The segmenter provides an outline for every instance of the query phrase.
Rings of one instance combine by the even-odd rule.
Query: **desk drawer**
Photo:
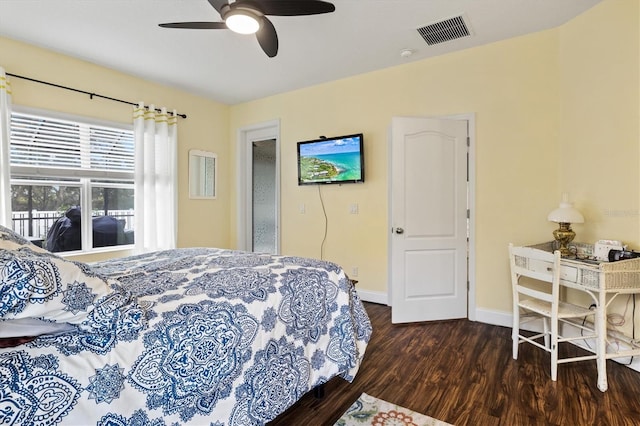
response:
[[[575,267],[563,265],[561,265],[560,270],[560,279],[566,281],[574,283],[578,282],[578,269]]]
[[[564,265],[561,265],[560,270],[560,279],[564,281],[575,283],[578,279],[578,271],[576,267]],[[552,263],[538,260],[528,259],[527,265],[527,269],[537,272],[546,272],[552,269]]]

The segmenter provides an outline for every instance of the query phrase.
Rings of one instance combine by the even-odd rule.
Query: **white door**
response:
[[[467,317],[467,147],[468,132],[466,120],[456,120],[398,117],[392,119],[390,143],[391,164],[390,181],[390,262],[389,285],[391,294],[392,318],[393,323],[460,318]]]

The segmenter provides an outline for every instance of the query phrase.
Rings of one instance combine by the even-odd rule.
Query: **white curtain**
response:
[[[11,94],[10,85],[5,72],[4,68],[0,67],[0,225],[10,228],[12,228],[11,209],[10,161],[10,130],[11,108]]]
[[[140,253],[175,248],[177,237],[177,117],[175,109],[172,115],[167,113],[166,108],[162,108],[160,112],[156,111],[154,105],[149,105],[147,109],[142,102],[134,110],[135,160],[135,250]]]

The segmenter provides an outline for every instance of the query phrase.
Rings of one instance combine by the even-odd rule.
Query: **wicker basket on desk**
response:
[[[604,275],[605,283],[604,287],[608,290],[613,290],[636,289],[640,288],[640,258],[639,258],[611,262],[602,262],[599,266]]]

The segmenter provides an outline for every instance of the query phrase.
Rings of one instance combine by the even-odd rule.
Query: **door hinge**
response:
[[[470,209],[467,209],[466,214],[467,219],[470,219]]]
[[[467,143],[467,147],[470,147],[470,138],[468,135],[466,141]]]

